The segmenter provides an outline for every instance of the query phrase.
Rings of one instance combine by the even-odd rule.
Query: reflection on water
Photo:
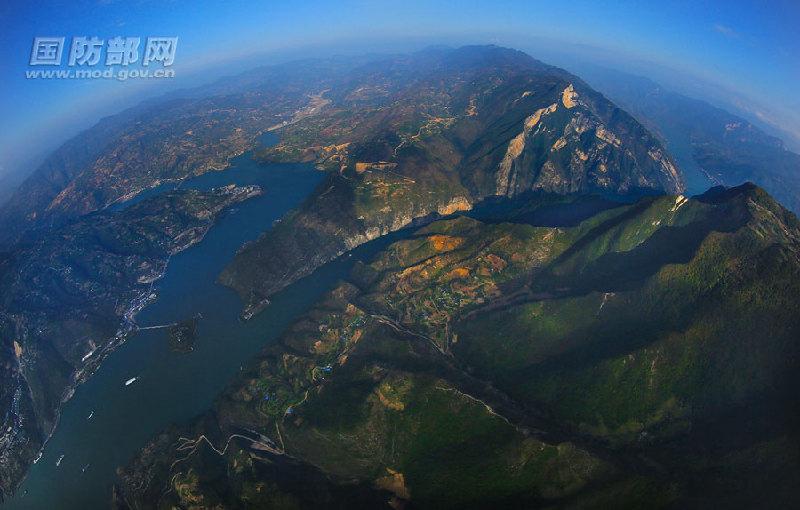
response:
[[[387,240],[364,247],[352,255],[330,264],[276,296],[271,306],[247,323],[238,320],[242,305],[234,292],[215,283],[215,278],[243,243],[255,238],[288,210],[298,205],[316,186],[323,175],[308,165],[258,165],[246,154],[235,159],[229,171],[208,173],[185,183],[183,187],[205,189],[231,183],[261,185],[265,191],[264,195],[240,204],[220,218],[202,243],[173,257],[165,277],[156,284],[160,299],[140,313],[136,321],[142,326],[172,322],[200,313],[203,317],[198,326],[198,339],[194,352],[180,355],[169,350],[165,330],[139,331],[107,358],[95,375],[78,388],[73,398],[64,406],[60,423],[38,463],[33,466],[16,496],[3,505],[2,509],[108,508],[116,468],[124,464],[156,433],[173,423],[187,420],[210,407],[214,398],[250,358],[325,291],[348,272],[354,261],[378,250]]]

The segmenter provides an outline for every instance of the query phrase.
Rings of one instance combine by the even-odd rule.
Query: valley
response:
[[[794,506],[800,475],[795,398],[800,335],[800,224],[795,214],[794,156],[780,142],[722,110],[644,85],[631,91],[595,77],[614,102],[574,75],[511,49],[495,46],[432,47],[415,53],[317,58],[269,65],[192,90],[178,91],[107,118],[62,146],[0,207],[0,490],[4,508],[271,508],[681,507]]]

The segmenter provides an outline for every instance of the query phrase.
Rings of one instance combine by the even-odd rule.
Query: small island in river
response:
[[[170,349],[176,352],[183,353],[187,353],[193,351],[197,336],[197,323],[200,315],[181,321],[168,328],[168,340]]]

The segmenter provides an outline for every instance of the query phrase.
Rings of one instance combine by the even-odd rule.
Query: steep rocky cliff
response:
[[[221,276],[221,281],[237,290],[248,305],[245,317],[260,309],[274,292],[354,246],[432,215],[445,215],[468,208],[487,196],[513,196],[532,189],[551,192],[627,194],[682,191],[683,185],[679,172],[659,142],[638,123],[576,77],[516,51],[497,47],[467,47],[454,50],[435,50],[370,63],[351,72],[348,79],[323,93],[328,102],[312,115],[297,118],[280,129],[281,143],[262,152],[261,157],[271,161],[308,161],[332,172],[328,179],[308,201],[279,227],[243,250]]]
[[[391,245],[328,295],[246,368],[202,419],[158,436],[122,474],[122,494],[131,508],[216,507],[312,508],[324,501],[332,507],[347,505],[349,492],[370,488],[392,508],[574,507],[579,508],[793,507],[798,503],[795,488],[800,479],[796,398],[800,344],[800,222],[759,188],[749,185],[733,189],[716,189],[700,197],[664,196],[604,209],[573,227],[533,226],[510,214],[503,223],[485,223],[464,217],[434,223]],[[329,477],[324,484],[293,486],[283,464]]]

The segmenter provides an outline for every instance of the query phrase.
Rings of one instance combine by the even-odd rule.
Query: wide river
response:
[[[140,326],[163,324],[202,314],[198,327],[199,337],[193,352],[186,354],[173,353],[168,347],[166,330],[138,331],[108,357],[97,372],[77,390],[71,400],[64,405],[60,422],[39,460],[31,469],[16,495],[1,506],[2,510],[21,509],[82,509],[109,508],[116,468],[126,464],[151,437],[171,424],[187,420],[211,407],[214,399],[241,368],[267,343],[275,339],[288,324],[347,273],[355,260],[367,258],[386,245],[389,239],[371,243],[324,267],[275,296],[270,307],[246,323],[238,319],[242,304],[234,292],[215,283],[216,277],[243,244],[256,238],[286,212],[299,204],[321,180],[322,174],[308,165],[282,164],[258,165],[248,153],[234,159],[230,168],[222,172],[212,172],[188,181],[183,188],[206,189],[231,183],[260,185],[266,193],[236,206],[221,217],[201,243],[173,257],[164,277],[157,284],[158,300],[142,311],[136,319]],[[133,377],[138,379],[127,387],[124,382]]]

